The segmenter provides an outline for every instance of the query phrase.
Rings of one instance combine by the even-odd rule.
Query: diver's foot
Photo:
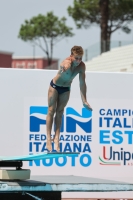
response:
[[[52,146],[51,139],[47,139],[46,146],[46,148],[49,150],[47,151],[52,151]]]
[[[59,139],[54,138],[53,141],[55,145],[55,149],[57,152],[61,152],[60,151]]]

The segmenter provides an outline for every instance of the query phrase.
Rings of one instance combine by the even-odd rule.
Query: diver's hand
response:
[[[71,66],[74,59],[74,58],[70,56],[70,57],[67,58],[63,61],[62,61],[60,65],[61,69],[61,73],[69,69]]]
[[[83,104],[84,107],[88,110],[92,111],[93,110],[87,101],[86,100]]]

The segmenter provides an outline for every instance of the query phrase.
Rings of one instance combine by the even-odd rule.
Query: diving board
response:
[[[5,168],[5,167],[7,168],[16,167],[16,170],[12,169],[0,169],[0,179],[5,179],[3,180],[10,179],[22,179],[20,180],[30,179],[30,170],[28,169],[22,169],[23,164],[23,160],[24,161],[41,160],[54,158],[67,157],[65,156],[71,157],[76,155],[80,153],[61,152],[52,152],[48,153],[44,153],[28,155],[14,156],[0,156],[0,167]]]
[[[70,156],[74,156],[80,153],[61,152],[49,152],[51,153],[46,153],[34,154],[30,155],[16,156],[0,156],[0,161],[25,161],[38,160],[45,159],[56,158],[69,156],[72,157]]]

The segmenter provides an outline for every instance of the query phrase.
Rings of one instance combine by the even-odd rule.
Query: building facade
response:
[[[54,59],[53,58],[52,63],[49,67],[48,65],[47,58],[43,57],[34,57],[36,58],[30,57],[19,57],[13,56],[12,61],[12,68],[16,68],[31,69],[56,69],[54,70],[58,69],[58,59]]]
[[[27,56],[28,57],[20,57],[12,56],[13,53],[12,52],[0,51],[0,68],[14,68],[31,69],[53,69],[57,70],[58,68],[58,61],[59,61],[58,59],[54,59],[53,58],[52,63],[49,67],[48,64],[47,58],[43,57],[33,57],[35,58],[31,57]]]
[[[12,66],[12,54],[14,53],[10,52],[0,51],[0,68],[11,68]]]

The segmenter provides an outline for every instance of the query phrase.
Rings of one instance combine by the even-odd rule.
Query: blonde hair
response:
[[[71,55],[75,54],[79,55],[83,55],[84,53],[83,48],[80,46],[73,46],[71,49]]]

